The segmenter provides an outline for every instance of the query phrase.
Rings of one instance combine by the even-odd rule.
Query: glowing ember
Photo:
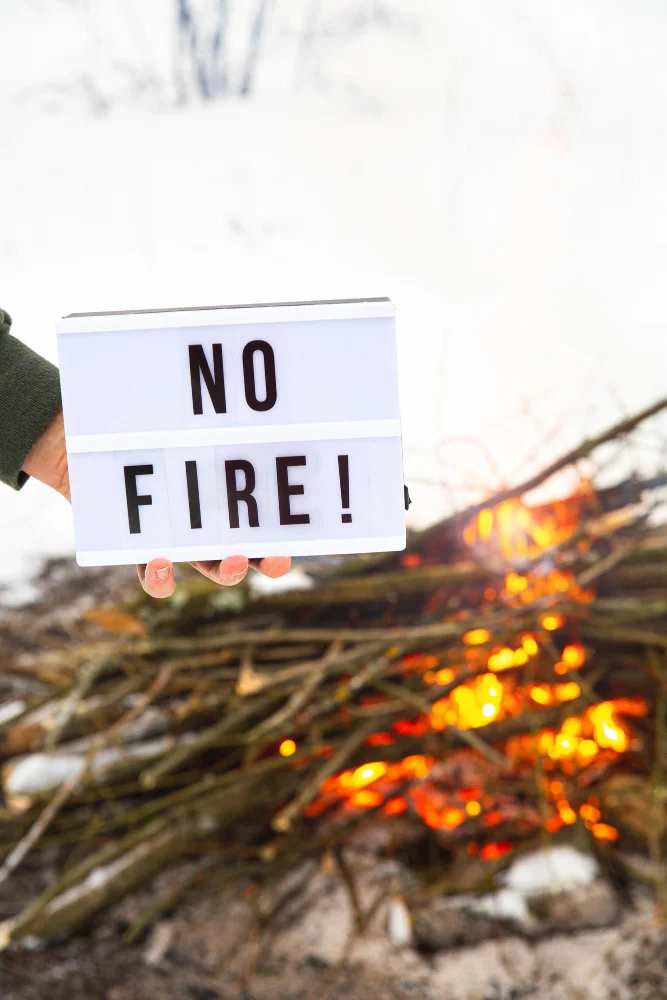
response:
[[[480,855],[483,860],[496,860],[506,854],[511,853],[513,846],[510,841],[505,841],[497,843],[493,842],[486,845],[480,850]]]
[[[554,631],[560,628],[562,628],[565,623],[565,619],[563,615],[559,614],[545,614],[540,617],[540,622],[543,628],[544,628],[548,631]]]
[[[488,642],[491,638],[490,633],[485,629],[479,628],[466,632],[463,636],[464,643],[471,645],[480,645]]]
[[[577,818],[576,814],[567,801],[563,801],[556,804],[559,811],[559,815],[563,823],[567,825],[575,824]]]
[[[580,667],[585,663],[586,657],[585,650],[581,643],[566,645],[562,652],[561,657],[563,663],[572,668],[576,668]]]
[[[505,583],[506,591],[510,594],[519,594],[525,591],[528,587],[529,582],[528,577],[511,572],[506,576]]]
[[[387,773],[388,767],[384,762],[373,762],[358,768],[352,773],[351,782],[352,787],[360,789],[372,783]]]
[[[568,682],[570,683],[557,684],[554,688],[554,694],[557,701],[562,702],[577,699],[580,695],[580,686],[575,682]]]
[[[394,740],[390,732],[378,732],[370,735],[367,740],[367,745],[372,747],[383,746],[387,746],[393,744]]]
[[[598,822],[600,817],[600,811],[597,807],[590,803],[584,803],[580,808],[580,815],[587,825],[590,824],[592,825]]]
[[[533,636],[527,635],[522,638],[522,647],[526,653],[530,656],[535,655],[539,651],[539,647]]]
[[[595,823],[592,827],[592,833],[597,839],[605,841],[616,841],[619,837],[619,831],[614,827],[604,823]]]
[[[597,743],[591,739],[583,739],[580,743],[577,749],[577,756],[584,761],[591,759],[597,755],[599,749]]]
[[[553,697],[549,685],[542,684],[533,686],[530,691],[530,697],[537,703],[544,706],[552,704]]]
[[[488,663],[489,669],[495,671],[500,671],[514,666],[514,659],[515,653],[511,648],[505,647],[490,656]]]
[[[413,755],[406,758],[392,769],[392,774],[397,781],[399,777],[427,778],[435,762],[432,757],[421,755]]]
[[[354,793],[349,800],[350,805],[354,807],[369,808],[377,807],[383,804],[384,799],[382,793],[368,789],[363,789]]]
[[[390,799],[385,803],[384,812],[389,816],[395,816],[403,814],[407,809],[407,804],[404,798],[400,797],[395,797]]]
[[[500,824],[503,820],[503,814],[498,810],[491,810],[485,815],[484,820],[484,825],[488,827],[494,826]]]
[[[295,741],[291,739],[287,739],[282,741],[280,745],[279,750],[280,755],[284,757],[288,757],[292,755],[296,752],[297,747]]]

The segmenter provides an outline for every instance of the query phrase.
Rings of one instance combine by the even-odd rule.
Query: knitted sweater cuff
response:
[[[17,490],[21,489],[30,476],[21,469],[33,445],[62,404],[60,386],[59,371],[56,366],[10,334],[11,318],[0,308],[0,481]]]

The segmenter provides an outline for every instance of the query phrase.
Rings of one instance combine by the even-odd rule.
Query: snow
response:
[[[257,597],[285,592],[311,589],[314,585],[312,578],[301,567],[295,567],[282,577],[272,578],[253,573],[249,579],[249,584],[252,595]]]
[[[589,885],[599,872],[599,865],[591,855],[585,855],[569,845],[560,845],[527,854],[517,859],[506,872],[503,880],[507,889],[529,896],[533,894],[559,892],[579,886]]]
[[[87,753],[74,753],[70,751],[77,745],[72,743],[69,748],[56,750],[52,753],[37,753],[11,760],[5,767],[3,773],[3,783],[7,795],[24,796],[43,794],[76,777],[83,776],[86,765]],[[139,743],[133,743],[126,747],[101,749],[92,756],[90,763],[91,772],[94,777],[103,777],[107,771],[117,765],[128,764],[155,759],[176,744],[172,736]],[[183,743],[191,742],[194,734],[184,734],[179,741]]]
[[[151,841],[139,845],[116,860],[105,866],[98,867],[92,870],[83,881],[62,893],[49,902],[45,910],[46,915],[51,916],[70,906],[94,890],[102,889],[129,868],[131,868],[155,848],[155,843]]]
[[[59,786],[64,782],[82,775],[85,767],[85,760],[82,756],[67,754],[53,755],[38,753],[12,762],[6,766],[4,774],[4,784],[6,795],[17,796],[38,794]]]
[[[483,914],[499,920],[510,920],[523,925],[528,925],[533,922],[524,894],[518,891],[510,889],[503,889],[497,892],[487,894],[476,899],[471,899],[469,905],[465,903],[466,907],[476,913]]]
[[[173,106],[171,7],[165,0],[113,0],[101,6],[7,0],[0,11],[0,130],[0,294],[20,338],[56,362],[54,323],[64,312],[177,305],[389,295],[397,304],[405,463],[413,524],[425,524],[464,501],[533,470],[583,437],[664,394],[664,275],[667,262],[667,62],[667,9],[651,0],[585,0],[565,8],[555,0],[386,0],[376,3],[322,0],[314,37],[307,33],[307,0],[283,0],[266,45],[253,97]],[[7,604],[30,597],[26,582],[44,556],[74,552],[69,504],[34,480],[18,492],[0,488],[0,582],[10,585]],[[653,427],[629,458],[651,471],[663,447]],[[241,14],[234,30],[240,47],[244,29]]]
[[[409,911],[403,899],[397,896],[390,901],[387,916],[387,933],[390,941],[396,948],[403,948],[411,946],[413,941],[412,923]]]
[[[499,878],[503,888],[477,897],[465,896],[450,897],[446,904],[453,909],[463,909],[497,919],[511,921],[527,929],[535,925],[535,919],[530,910],[530,900],[537,895],[555,894],[590,884],[599,873],[599,865],[592,856],[584,854],[568,845],[560,845],[549,848],[539,849],[517,858]]]
[[[26,708],[26,703],[21,700],[15,700],[0,706],[0,725],[9,722],[24,712]]]

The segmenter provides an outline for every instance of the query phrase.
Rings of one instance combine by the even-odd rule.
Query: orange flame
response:
[[[393,744],[398,736],[417,737],[452,726],[462,730],[481,728],[529,708],[535,712],[577,700],[582,695],[576,671],[585,666],[590,653],[577,639],[563,645],[560,660],[554,664],[551,654],[568,622],[556,604],[562,595],[579,602],[590,602],[594,593],[579,587],[573,574],[554,565],[540,572],[520,572],[522,562],[536,561],[574,535],[590,493],[585,485],[579,497],[529,509],[519,500],[509,500],[495,507],[484,508],[464,529],[464,541],[478,553],[500,557],[504,584],[485,588],[484,599],[490,603],[498,599],[519,608],[548,596],[554,599],[539,606],[538,625],[532,632],[505,636],[496,646],[491,632],[483,627],[470,628],[462,635],[462,643],[448,654],[414,653],[399,658],[403,675],[420,674],[425,684],[447,687],[465,670],[482,671],[476,676],[465,680],[416,717],[399,719],[386,731],[368,737],[366,745],[379,748]],[[329,777],[321,786],[320,795],[305,811],[306,816],[318,816],[333,805],[355,809],[382,808],[385,816],[396,817],[410,811],[443,836],[462,839],[468,850],[486,860],[496,860],[513,849],[510,842],[477,843],[469,840],[471,830],[483,831],[514,817],[507,803],[485,792],[481,775],[468,780],[469,788],[453,788],[434,776],[435,759],[418,753],[395,763],[374,761]],[[598,839],[611,841],[620,837],[617,829],[601,821],[599,802],[591,797],[583,804],[567,792],[572,779],[593,763],[603,766],[628,749],[635,735],[624,717],[646,715],[649,705],[638,697],[604,701],[570,716],[558,724],[504,740],[505,756],[519,774],[533,768],[538,757],[547,775],[547,817],[541,819],[537,813],[527,821],[541,823],[552,833],[580,822]],[[530,684],[522,683],[523,667],[536,657],[537,674]],[[540,668],[562,676],[562,680],[548,684],[549,673],[539,677]],[[282,741],[279,752],[284,755],[294,741]],[[419,561],[402,558],[403,566],[416,566]],[[393,646],[388,655],[400,657],[400,649]],[[460,610],[455,616],[465,620],[466,613]]]
[[[495,507],[485,508],[464,527],[463,536],[465,542],[470,548],[480,544],[496,549],[508,563],[517,560],[529,560],[539,556],[542,552],[565,542],[574,534],[580,522],[585,502],[591,495],[590,484],[584,483],[579,495],[537,507],[529,507],[516,497],[502,502]]]

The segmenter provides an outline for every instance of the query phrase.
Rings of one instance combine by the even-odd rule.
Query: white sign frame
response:
[[[229,556],[310,555],[404,550],[406,542],[394,305],[385,298],[377,299],[76,314],[63,318],[56,327],[78,565],[85,566],[143,563],[159,555],[177,562]],[[196,545],[189,529],[204,527],[193,519],[192,496],[200,502],[200,469],[216,480],[204,485],[208,527],[213,524],[215,539]],[[235,468],[232,482],[227,468],[243,463],[238,448],[253,458],[264,479],[255,486],[264,512],[262,525],[252,523],[253,493],[246,493],[248,470]],[[307,524],[296,526],[301,480],[293,465],[303,465],[311,496],[322,501]],[[123,492],[130,528],[120,527],[124,509],[117,490],[120,463],[135,470],[147,467],[151,467],[150,494],[144,489],[143,472],[125,474]],[[131,492],[145,519],[152,519],[155,530],[139,540],[126,534],[139,524],[130,513]],[[187,461],[186,467],[190,525],[182,531],[183,488],[175,478],[174,463]],[[230,526],[222,532],[211,520],[214,505],[222,512],[221,478],[225,484]],[[279,522],[265,469],[278,469]],[[193,337],[205,346],[190,346],[189,385],[183,387],[183,349]],[[357,520],[343,506],[343,476],[347,479],[348,500]],[[230,496],[235,497],[237,521],[241,510],[247,522],[234,525]],[[294,443],[305,462],[283,457]],[[337,487],[340,509],[335,517],[329,511]],[[280,374],[280,395],[275,394],[275,370]],[[172,543],[162,544],[168,524]],[[167,499],[167,513],[160,509],[162,493]],[[225,341],[214,345],[217,330]],[[194,403],[196,383],[202,396]],[[271,400],[271,365],[274,382]]]

